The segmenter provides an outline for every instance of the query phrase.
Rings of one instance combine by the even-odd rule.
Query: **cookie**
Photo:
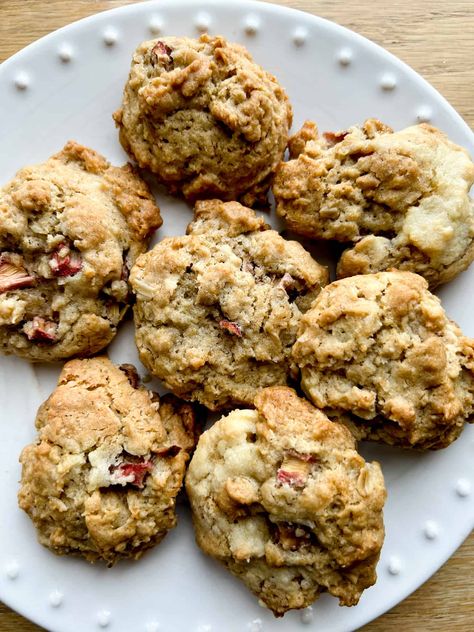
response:
[[[110,566],[122,558],[138,558],[148,549],[159,543],[176,522],[175,508],[176,496],[182,485],[186,463],[195,442],[195,421],[192,407],[170,395],[161,398],[140,386],[134,366],[124,365],[121,370],[104,357],[69,361],[64,367],[55,390],[38,410],[36,425],[39,434],[36,442],[24,448],[21,454],[22,472],[19,505],[31,518],[37,530],[39,542],[56,553],[81,555],[91,562],[102,560]]]
[[[344,426],[333,422],[287,387],[272,387],[260,391],[255,400],[255,410],[235,410],[218,421],[201,436],[186,476],[186,487],[192,509],[197,542],[204,552],[220,561],[235,575],[241,579],[277,617],[291,609],[308,607],[325,590],[338,598],[341,605],[356,605],[364,589],[376,581],[375,569],[384,537],[382,510],[386,495],[382,473],[378,462],[366,463],[356,450],[354,438]]]
[[[130,268],[139,254],[145,250],[151,234],[162,223],[159,210],[148,188],[131,166],[113,167],[99,154],[74,142],[68,142],[64,149],[43,163],[20,170],[13,179],[0,190],[0,351],[35,361],[52,361],[96,353],[110,343],[129,303],[128,276]]]
[[[139,257],[129,277],[137,299],[134,311],[137,345],[141,360],[150,372],[161,379],[169,389],[182,398],[197,401],[213,410],[237,404],[251,404],[258,389],[277,384],[286,384],[292,373],[290,354],[301,316],[309,307],[327,280],[327,269],[312,259],[299,243],[284,239],[251,210],[237,203],[209,200],[196,203],[195,216],[185,236],[164,239],[149,252]]]
[[[302,318],[299,336],[293,348],[293,356],[301,371],[302,388],[314,404],[328,415],[346,423],[358,439],[368,439],[409,448],[434,449],[446,447],[459,436],[465,423],[474,421],[474,341],[463,336],[457,325],[448,319],[438,298],[429,292],[427,282],[420,276],[409,272],[389,271],[375,274],[355,276],[335,282],[324,288],[312,307]]]
[[[474,258],[474,202],[469,196],[469,190],[474,181],[474,165],[464,149],[449,141],[443,133],[428,124],[416,125],[397,132],[373,118],[360,127],[352,127],[346,131],[319,136],[315,124],[308,121],[290,142],[291,160],[280,165],[273,188],[278,214],[285,219],[291,229],[301,234],[320,239],[332,239],[352,244],[344,251],[337,268],[338,278],[396,268],[421,274],[429,283],[431,288],[448,281],[467,268]]]
[[[123,147],[141,167],[151,170],[174,194],[180,193],[190,201],[205,198],[219,198],[225,200],[239,200],[249,205],[264,199],[274,172],[284,153],[292,120],[292,110],[285,92],[273,76],[257,65],[244,47],[228,42],[222,37],[203,35],[198,39],[168,37],[143,42],[134,53],[129,77],[124,90],[122,106],[114,115]]]

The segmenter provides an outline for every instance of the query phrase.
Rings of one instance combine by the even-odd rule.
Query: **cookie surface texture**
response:
[[[39,434],[36,442],[24,448],[21,455],[22,473],[19,505],[29,515],[36,527],[39,541],[56,553],[81,555],[91,562],[101,560],[111,565],[121,558],[139,558],[144,551],[157,544],[176,523],[175,500],[183,481],[185,466],[195,442],[194,412],[191,406],[170,395],[161,398],[139,386],[137,373],[131,365],[124,365],[122,371],[103,356],[91,359],[72,360],[64,366],[56,389],[38,410],[36,425]]]
[[[131,273],[130,280],[137,299],[134,311],[137,345],[141,360],[150,372],[161,379],[172,392],[185,399],[196,400],[213,410],[241,403],[251,404],[258,389],[277,384],[286,384],[291,374],[290,351],[296,337],[299,320],[327,281],[327,270],[313,259],[299,243],[283,239],[277,232],[268,229],[262,218],[238,203],[210,200],[197,202],[194,221],[188,226],[188,235],[164,239],[149,252],[139,257]]]
[[[292,230],[314,238],[332,239],[353,244],[342,254],[337,271],[339,278],[396,268],[418,273],[426,278],[432,288],[451,279],[468,267],[474,258],[474,202],[469,196],[469,190],[474,181],[474,165],[464,149],[448,140],[444,134],[430,125],[420,124],[395,132],[375,119],[370,119],[362,127],[353,127],[343,132],[326,134],[320,137],[315,125],[309,121],[290,141],[291,161],[280,164],[274,184],[277,213],[285,219]]]
[[[465,423],[473,421],[474,405],[474,341],[463,336],[458,327],[448,319],[438,298],[428,291],[426,280],[410,272],[392,271],[346,278],[327,286],[301,321],[300,334],[293,350],[293,356],[301,370],[302,387],[313,403],[331,417],[336,416],[347,424],[358,439],[368,439],[395,445],[425,449],[436,449],[445,447],[458,437]]]
[[[204,35],[197,40],[183,37],[169,37],[143,42],[134,53],[129,78],[124,90],[122,107],[114,114],[123,147],[139,165],[152,171],[175,193],[181,193],[190,201],[204,198],[237,199],[249,205],[265,196],[272,176],[285,150],[292,119],[292,111],[285,92],[274,77],[254,62],[246,49],[223,38]]]
[[[151,233],[162,224],[159,210],[148,188],[129,165],[121,168],[113,167],[99,153],[70,141],[63,150],[42,164],[24,168],[0,191],[0,350],[34,361],[51,361],[96,353],[111,341],[129,302],[128,279],[129,270],[138,255],[145,251]]]
[[[382,510],[385,499],[384,480],[378,463],[367,463],[356,451],[354,438],[344,426],[332,422],[322,413],[287,387],[273,387],[260,391],[255,401],[256,410],[234,410],[201,436],[186,476],[186,486],[192,509],[197,542],[203,551],[222,562],[232,573],[241,579],[277,617],[291,609],[308,607],[323,591],[338,597],[341,605],[355,605],[363,590],[376,582],[375,568],[384,537]]]

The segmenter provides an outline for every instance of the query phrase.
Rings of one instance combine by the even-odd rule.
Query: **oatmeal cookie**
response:
[[[293,357],[301,369],[302,387],[313,403],[331,417],[335,416],[347,424],[358,439],[368,439],[390,444],[421,449],[439,449],[447,446],[459,436],[465,423],[474,421],[474,341],[463,336],[458,327],[447,318],[438,298],[428,291],[426,281],[418,275],[409,272],[389,271],[375,274],[355,276],[335,282],[325,288],[301,321],[300,334],[293,348]]]
[[[291,609],[308,607],[323,591],[338,597],[341,605],[356,605],[364,589],[376,581],[375,569],[384,537],[382,510],[386,496],[383,477],[378,462],[366,463],[356,450],[354,438],[344,426],[332,422],[322,413],[287,387],[271,387],[260,391],[255,400],[256,410],[234,410],[201,436],[186,477],[186,486],[192,509],[197,542],[203,551],[222,562],[229,570],[243,581],[277,617]]]
[[[114,366],[105,356],[91,359],[69,361],[64,367],[56,389],[38,410],[36,424],[39,434],[36,442],[24,448],[21,455],[22,473],[19,505],[29,515],[37,529],[39,542],[56,553],[81,555],[91,562],[102,560],[111,565],[121,558],[139,558],[143,552],[157,544],[176,523],[175,498],[182,485],[186,463],[195,443],[195,421],[192,407],[170,395],[161,398],[141,386],[133,365]]]
[[[162,224],[159,210],[147,186],[129,164],[121,168],[111,166],[99,153],[70,141],[64,149],[42,164],[24,168],[0,191],[0,350],[34,361],[52,361],[96,353],[110,343],[129,302],[128,279],[129,270],[139,254],[143,252],[153,231]]]
[[[258,388],[286,383],[291,374],[290,353],[296,337],[300,317],[309,307],[327,280],[327,269],[312,259],[299,243],[284,239],[251,210],[237,203],[209,200],[196,203],[195,219],[189,226],[186,236],[163,239],[149,252],[139,257],[130,275],[132,288],[136,295],[135,315],[136,341],[142,362],[152,374],[162,379],[168,388],[183,399],[196,400],[213,410],[241,403],[251,404]]]
[[[254,62],[246,49],[223,38],[203,35],[198,39],[168,37],[142,42],[133,56],[130,74],[124,90],[122,106],[114,115],[123,147],[141,167],[151,170],[174,193],[180,192],[189,200],[215,197],[227,200],[239,200],[249,205],[264,198],[275,170],[284,153],[292,120],[292,110],[285,92],[274,77]]]
[[[474,181],[474,165],[465,150],[449,141],[443,133],[428,124],[416,125],[397,132],[371,118],[361,127],[353,127],[346,131],[319,136],[315,124],[308,121],[290,141],[291,161],[280,164],[274,184],[277,213],[285,219],[292,230],[314,238],[331,239],[354,244],[342,254],[337,271],[339,278],[397,268],[418,273],[428,280],[431,288],[448,281],[467,268],[474,258],[474,202],[469,196],[469,190]]]

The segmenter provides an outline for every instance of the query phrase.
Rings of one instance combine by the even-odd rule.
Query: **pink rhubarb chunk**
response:
[[[51,269],[54,275],[62,277],[72,276],[78,273],[82,268],[82,261],[80,255],[71,251],[69,247],[63,243],[58,246],[58,247],[51,255],[49,263]]]

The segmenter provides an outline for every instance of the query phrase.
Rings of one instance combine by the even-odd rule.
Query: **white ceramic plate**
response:
[[[379,565],[377,585],[365,592],[357,608],[340,608],[335,599],[325,594],[312,608],[286,615],[283,620],[275,620],[242,585],[219,565],[201,554],[195,545],[187,507],[179,507],[179,526],[154,550],[137,563],[121,563],[112,569],[90,565],[81,560],[56,557],[38,544],[32,523],[16,506],[19,475],[18,452],[35,437],[33,422],[38,404],[50,394],[60,367],[34,367],[15,358],[0,358],[0,598],[16,610],[49,629],[62,632],[106,628],[114,632],[125,631],[222,632],[271,630],[296,631],[306,629],[332,631],[354,630],[399,602],[437,570],[469,533],[474,523],[473,473],[474,427],[467,428],[457,442],[444,451],[422,455],[374,446],[363,446],[364,455],[381,460],[389,492],[385,514],[387,535]],[[110,115],[119,104],[133,49],[143,40],[158,35],[176,34],[194,36],[206,29],[247,45],[258,62],[276,75],[288,91],[295,113],[294,130],[308,117],[315,119],[323,130],[338,130],[374,115],[396,128],[428,119],[474,153],[474,137],[464,122],[439,94],[407,66],[371,42],[332,23],[302,13],[262,3],[164,0],[123,7],[70,25],[29,46],[0,67],[1,183],[5,182],[23,165],[43,161],[71,138],[97,149],[118,165],[126,160]],[[446,309],[468,334],[474,335],[474,266],[441,291]],[[184,204],[159,193],[165,223],[158,236],[182,233],[192,214]],[[122,328],[111,349],[111,359],[138,363],[129,322]]]

